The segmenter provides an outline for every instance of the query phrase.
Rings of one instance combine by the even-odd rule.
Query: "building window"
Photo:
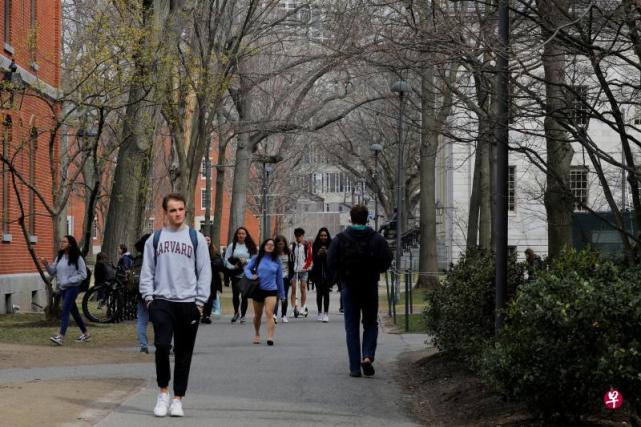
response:
[[[74,235],[73,230],[74,232],[74,221],[73,216],[67,216],[66,226],[67,232],[66,234],[69,235]]]
[[[582,165],[578,166],[572,166],[570,172],[570,187],[574,200],[574,211],[585,211],[585,207],[588,202],[588,170],[587,166]]]
[[[92,225],[92,236],[93,240],[97,240],[98,238],[98,220],[95,216]]]
[[[2,232],[4,236],[10,234],[9,227],[9,201],[10,187],[9,183],[10,179],[10,171],[8,166],[3,161],[2,168]],[[6,116],[3,122],[2,149],[2,155],[4,159],[9,159],[9,153],[12,137],[12,120],[11,116]]]
[[[153,232],[154,229],[155,219],[154,217],[151,217],[147,219],[145,225],[145,231],[149,232]]]
[[[207,170],[207,159],[205,158],[204,157],[201,163],[201,178],[206,178]]]
[[[29,146],[29,183],[32,188],[35,188],[36,184],[36,173],[37,141],[38,133],[36,128],[32,128],[30,133]],[[28,208],[29,214],[28,227],[30,235],[35,236],[36,234],[36,196],[34,191],[30,190],[29,193],[29,203]]]
[[[590,112],[587,104],[588,96],[588,87],[584,85],[579,85],[577,86],[572,86],[568,92],[567,103],[568,101],[570,121],[576,125],[586,126],[589,121]]]
[[[207,190],[205,189],[201,189],[201,209],[204,210],[206,209],[207,205]]]
[[[5,44],[11,45],[11,34],[12,30],[11,26],[12,4],[12,0],[4,0],[4,40]]]
[[[508,211],[514,212],[515,210],[515,166],[509,166],[508,169]]]

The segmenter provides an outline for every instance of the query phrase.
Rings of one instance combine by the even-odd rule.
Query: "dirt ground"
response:
[[[79,343],[61,347],[45,345],[40,346],[0,343],[0,369],[41,367],[52,366],[67,366],[118,363],[138,363],[153,362],[153,354],[147,354],[136,352],[130,349],[111,349],[84,347]]]
[[[430,427],[489,426],[528,426],[541,425],[538,421],[532,419],[523,405],[505,402],[498,396],[488,391],[475,376],[433,349],[418,352],[406,353],[400,363],[401,379],[406,397],[406,401],[412,414],[425,425]]]
[[[108,380],[80,380],[34,381],[0,385],[0,414],[2,414],[2,425],[15,427],[30,426],[89,426],[94,425],[130,395],[138,391],[143,386],[144,381],[137,379],[112,379]],[[24,417],[28,410],[28,420]]]

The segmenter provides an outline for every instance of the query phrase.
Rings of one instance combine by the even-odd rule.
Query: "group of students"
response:
[[[139,290],[138,333],[142,351],[147,351],[146,327],[148,320],[152,322],[154,330],[156,376],[159,392],[153,412],[158,417],[169,415],[179,417],[184,415],[182,400],[186,392],[196,335],[200,323],[211,323],[210,316],[222,286],[222,274],[229,276],[232,288],[234,312],[231,322],[244,322],[248,303],[241,293],[241,279],[258,279],[259,286],[251,295],[254,312],[254,344],[261,344],[260,328],[263,314],[267,324],[266,344],[273,347],[278,305],[280,300],[280,321],[287,322],[289,289],[294,316],[307,316],[307,284],[311,277],[317,289],[318,321],[329,321],[329,293],[334,283],[340,282],[350,373],[354,377],[375,375],[373,365],[377,342],[378,281],[381,274],[390,267],[392,256],[386,241],[367,225],[368,211],[364,206],[354,206],[350,213],[353,225],[332,239],[326,227],[320,229],[313,243],[306,242],[304,229],[298,228],[294,232],[295,240],[290,246],[283,236],[267,239],[257,248],[246,228],[240,227],[235,232],[232,242],[222,256],[210,240],[185,224],[186,202],[182,195],[174,193],[164,197],[162,204],[165,215],[165,227],[141,238],[135,245],[139,255],[131,260],[131,268],[139,267]],[[76,306],[75,300],[78,294],[78,283],[86,278],[87,272],[75,239],[66,235],[54,264],[42,260],[50,274],[56,276],[64,302],[60,333],[50,339],[61,346],[68,325],[69,315],[73,316],[82,332],[77,341],[87,341],[90,336]],[[170,398],[169,389],[172,342],[174,357],[174,397]],[[363,327],[362,343],[360,336],[360,323]],[[122,260],[127,248],[121,248]],[[296,299],[300,291],[300,304]]]
[[[271,311],[275,322],[288,323],[288,301],[291,296],[292,314],[296,317],[302,316],[307,317],[309,313],[306,303],[308,284],[311,280],[315,285],[317,293],[316,301],[318,312],[317,320],[325,323],[329,321],[329,313],[330,291],[337,281],[329,272],[327,265],[327,252],[331,243],[331,237],[328,229],[324,227],[319,230],[313,244],[305,240],[305,232],[301,227],[294,230],[295,241],[289,246],[287,240],[282,234],[265,241],[261,247],[269,243],[269,260],[280,263],[284,296],[281,298],[280,315],[278,314],[279,304],[275,301]],[[225,272],[231,280],[234,314],[230,321],[244,323],[249,300],[242,295],[240,284],[243,277],[253,276],[248,269],[251,258],[257,255],[261,260],[265,257],[257,248],[248,230],[244,227],[239,227],[235,232],[231,243],[227,248],[224,255]],[[300,300],[296,297],[300,291]]]

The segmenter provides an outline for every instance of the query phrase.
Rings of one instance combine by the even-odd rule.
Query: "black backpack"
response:
[[[85,292],[89,289],[90,279],[91,281],[92,272],[87,266],[86,269],[87,277],[80,283],[79,288],[79,292]]]
[[[143,262],[143,257],[142,255],[133,259],[133,263],[129,269],[125,271],[125,285],[127,290],[131,293],[139,293],[139,288],[140,278]]]
[[[354,238],[346,233],[340,234],[343,241],[341,253],[340,272],[341,277],[349,282],[359,282],[373,280],[378,278],[379,274],[376,263],[377,262],[374,248],[371,244],[375,233],[363,238]]]

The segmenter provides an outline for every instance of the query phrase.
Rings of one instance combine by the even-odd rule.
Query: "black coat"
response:
[[[361,230],[350,226],[348,229],[335,236],[330,246],[327,257],[327,263],[330,274],[341,282],[341,285],[349,285],[345,278],[340,275],[343,270],[343,252],[348,238],[357,239],[368,239],[372,255],[371,260],[367,260],[369,265],[371,265],[371,274],[365,280],[374,285],[378,283],[379,276],[390,268],[393,257],[392,253],[386,240],[379,234],[369,227]]]

